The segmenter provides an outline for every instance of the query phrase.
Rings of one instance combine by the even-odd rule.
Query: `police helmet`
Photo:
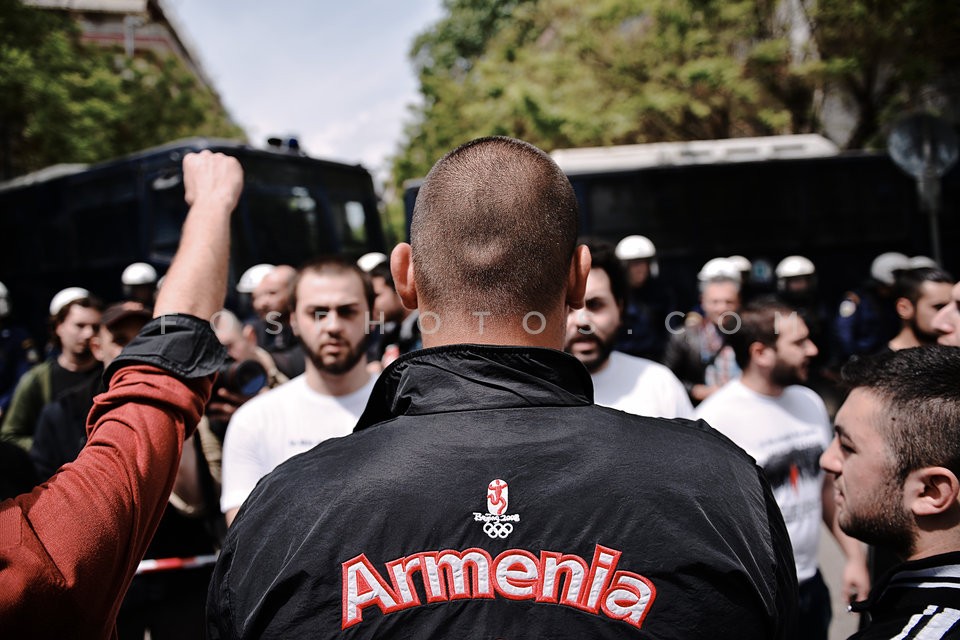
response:
[[[365,272],[369,273],[373,269],[382,263],[388,261],[388,256],[380,252],[370,252],[361,256],[356,263],[359,268]]]
[[[625,261],[643,259],[653,259],[656,255],[656,248],[652,241],[647,237],[640,235],[630,235],[620,240],[616,246],[615,250],[615,254],[618,259]]]
[[[904,254],[897,252],[887,252],[877,256],[872,262],[870,270],[871,277],[885,285],[892,286],[895,281],[896,271],[906,270],[910,268],[910,259]]]
[[[816,271],[814,264],[806,257],[797,255],[793,255],[785,258],[779,262],[775,269],[775,274],[778,279],[802,276],[814,275]]]
[[[237,284],[236,289],[239,293],[252,293],[266,275],[276,267],[274,265],[265,263],[255,265],[247,269],[241,276]]]
[[[150,265],[143,262],[136,262],[127,266],[122,273],[121,278],[122,285],[131,286],[154,284],[157,280],[157,271]]]
[[[81,287],[68,287],[55,294],[51,300],[49,310],[51,316],[56,316],[64,307],[73,302],[90,296],[90,292],[86,289]]]
[[[6,286],[0,281],[0,318],[4,318],[10,315],[11,310],[9,296],[9,292]]]
[[[924,255],[918,255],[909,258],[908,265],[909,263],[909,269],[932,268],[940,268],[940,265],[936,261],[929,257]]]
[[[750,260],[741,255],[728,256],[727,260],[736,268],[741,272],[741,274],[750,272],[753,266]]]
[[[724,278],[732,280],[738,283],[742,282],[742,276],[740,271],[735,264],[725,257],[718,257],[710,260],[705,263],[698,274],[698,280],[702,283],[718,278]]]

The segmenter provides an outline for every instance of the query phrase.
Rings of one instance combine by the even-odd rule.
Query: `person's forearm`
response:
[[[184,160],[184,179],[187,201],[192,205],[183,227],[179,248],[159,293],[154,312],[155,317],[170,314],[188,314],[207,320],[222,307],[225,295],[229,255],[230,216],[237,203],[242,187],[242,170],[234,158],[205,152],[200,154],[190,154]]]

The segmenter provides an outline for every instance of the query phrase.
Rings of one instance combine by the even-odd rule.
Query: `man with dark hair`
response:
[[[783,638],[789,631],[796,595],[789,545],[780,515],[759,470],[745,454],[703,424],[638,417],[593,405],[589,375],[576,359],[562,352],[568,306],[581,308],[591,260],[586,246],[576,246],[578,209],[571,185],[548,155],[526,143],[508,138],[485,138],[463,145],[441,159],[426,178],[416,203],[410,244],[399,244],[392,253],[392,272],[404,305],[421,309],[424,349],[402,357],[384,371],[352,436],[327,441],[280,466],[257,486],[237,517],[221,553],[207,602],[211,638],[307,637],[352,638],[502,637],[587,638],[635,637],[640,627],[652,637],[717,638]]]
[[[401,355],[421,347],[418,323],[419,315],[417,311],[405,308],[396,291],[389,264],[383,261],[371,269],[369,273],[375,296],[371,324],[380,329],[370,347],[368,358],[380,370]]]
[[[260,479],[282,462],[313,447],[324,440],[345,435],[351,432],[369,397],[374,382],[367,370],[366,345],[368,315],[372,307],[373,291],[367,275],[355,265],[338,257],[316,259],[302,267],[295,276],[291,291],[291,326],[307,357],[305,373],[244,403],[231,418],[223,444],[221,508],[229,526],[243,502]]]
[[[592,259],[592,266],[587,280],[584,308],[568,313],[565,351],[575,356],[590,372],[594,388],[594,400],[597,404],[639,415],[673,418],[692,418],[693,408],[683,385],[667,367],[647,359],[626,354],[614,349],[623,316],[626,279],[623,267],[610,245],[595,242],[588,244]]]
[[[57,355],[35,367],[22,377],[16,388],[8,411],[4,418],[0,437],[14,442],[26,450],[30,450],[39,417],[44,406],[72,388],[89,383],[99,377],[103,369],[99,362],[93,355],[90,343],[98,330],[103,306],[99,300],[83,290],[77,290],[85,294],[74,298],[63,304],[56,304],[56,296],[51,308],[51,321],[54,341],[59,350]]]
[[[867,614],[867,626],[852,637],[863,640],[887,638],[956,638],[960,632],[960,350],[937,345],[882,354],[848,363],[842,372],[843,380],[852,390],[837,414],[834,439],[819,461],[834,481],[839,526],[850,535],[877,546],[889,549],[906,561],[885,575],[865,600],[854,604],[853,609]]]
[[[894,290],[896,311],[901,321],[901,331],[885,345],[890,351],[935,344],[940,334],[933,326],[933,319],[939,311],[950,303],[952,286],[954,281],[950,274],[939,268],[919,268],[900,272],[897,277]]]
[[[860,544],[844,535],[836,525],[831,478],[820,471],[818,459],[830,442],[830,420],[823,402],[811,389],[801,385],[807,380],[810,361],[818,353],[805,322],[795,309],[774,299],[753,301],[736,316],[727,317],[726,333],[743,373],[740,379],[732,381],[711,396],[696,409],[696,416],[707,421],[749,453],[764,470],[783,513],[793,546],[800,591],[799,638],[826,640],[831,616],[830,595],[817,566],[821,519],[830,528],[847,557],[843,588],[846,599],[869,591],[865,554]]]

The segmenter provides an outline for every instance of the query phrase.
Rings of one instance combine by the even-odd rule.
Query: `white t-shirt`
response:
[[[744,449],[763,468],[784,518],[794,550],[798,580],[803,581],[813,577],[817,569],[817,551],[822,519],[822,495],[823,473],[819,465],[819,458],[832,439],[832,426],[822,399],[809,388],[797,385],[786,387],[780,397],[767,396],[750,390],[737,379],[724,386],[697,407],[695,414]]]
[[[595,403],[636,415],[671,418],[693,418],[693,408],[684,387],[670,369],[658,363],[619,352],[613,351],[603,369],[591,375],[594,387]]]
[[[240,407],[230,420],[223,446],[221,508],[223,512],[240,506],[262,477],[286,460],[315,446],[325,440],[350,434],[365,407],[375,381],[375,376],[360,389],[348,395],[336,397],[318,393],[309,387],[304,373],[282,385],[252,399]]]

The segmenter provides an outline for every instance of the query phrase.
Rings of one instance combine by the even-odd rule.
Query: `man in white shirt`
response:
[[[312,448],[324,440],[350,434],[365,406],[374,382],[366,367],[367,320],[372,307],[373,291],[368,277],[352,263],[336,258],[323,258],[304,266],[298,274],[293,287],[291,325],[307,356],[305,373],[278,387],[251,400],[238,409],[231,420],[224,440],[221,508],[229,525],[235,517],[240,506],[261,478],[287,459]]]
[[[621,264],[609,246],[591,245],[593,263],[587,279],[584,309],[569,311],[567,321],[565,351],[575,356],[590,372],[594,387],[594,397],[597,404],[639,415],[672,418],[691,418],[693,413],[692,405],[682,384],[670,370],[658,363],[612,350],[622,321],[626,281]]]
[[[832,428],[826,408],[817,393],[799,383],[806,382],[810,360],[818,353],[804,321],[792,308],[772,299],[753,303],[741,311],[738,317],[729,318],[731,326],[725,326],[728,342],[733,348],[743,376],[728,383],[697,407],[696,415],[738,444],[763,468],[785,520],[793,547],[800,590],[799,639],[826,640],[831,614],[830,595],[816,565],[821,520],[829,527],[848,559],[844,572],[844,598],[863,597],[870,590],[863,545],[841,532],[836,521],[832,478],[820,469],[819,458],[832,440]]]

